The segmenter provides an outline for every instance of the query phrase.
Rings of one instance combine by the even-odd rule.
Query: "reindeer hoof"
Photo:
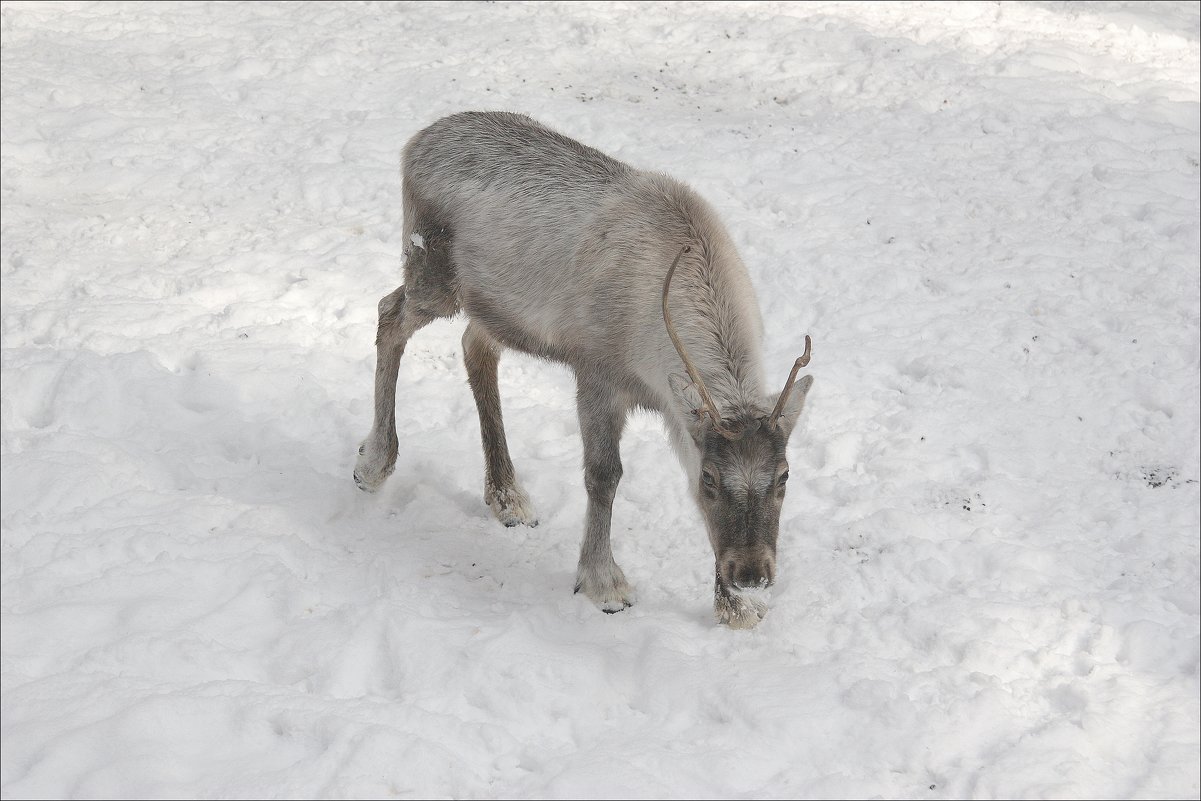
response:
[[[587,569],[582,566],[578,569],[575,590],[577,594],[582,592],[606,614],[614,614],[632,606],[635,600],[633,591],[620,568],[615,563],[609,567],[598,570]]]
[[[387,474],[372,482],[365,479],[361,476],[357,469],[353,475],[354,481],[358,489],[366,493],[373,494],[377,491],[387,477]]]
[[[602,606],[601,609],[605,614],[615,614],[633,605],[628,601],[622,601],[620,607],[611,608],[608,606]]]
[[[520,524],[535,528],[538,524],[538,520],[528,495],[519,486],[515,485],[509,488],[501,490],[486,486],[485,495],[485,501],[489,506],[497,520],[507,527],[513,527]]]
[[[389,460],[380,459],[368,446],[368,441],[359,446],[357,459],[353,474],[354,481],[357,487],[364,492],[374,493],[392,473],[395,465],[395,450]]]
[[[607,600],[598,603],[600,610],[606,614],[612,615],[622,611],[632,606],[633,601],[624,597]],[[581,590],[581,586],[577,585],[574,590],[574,594],[579,594]]]

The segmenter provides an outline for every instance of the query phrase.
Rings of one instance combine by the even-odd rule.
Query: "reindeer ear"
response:
[[[702,399],[694,384],[685,376],[678,374],[670,374],[668,377],[676,402],[689,418],[689,430],[693,437],[700,440],[702,419],[696,412],[704,405]]]
[[[802,412],[809,391],[813,383],[813,375],[805,375],[795,383],[778,420],[778,424],[785,437],[789,437]]]
[[[685,376],[678,374],[670,374],[668,378],[677,402],[684,411],[693,412],[702,407],[703,401],[694,384]]]

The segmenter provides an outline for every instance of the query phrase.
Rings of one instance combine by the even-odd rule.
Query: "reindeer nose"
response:
[[[770,560],[765,558],[751,559],[736,567],[732,576],[735,587],[742,589],[747,589],[770,586],[774,581],[774,570]]]

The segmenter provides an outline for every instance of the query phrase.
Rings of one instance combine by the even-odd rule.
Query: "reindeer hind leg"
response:
[[[371,431],[359,447],[354,476],[357,486],[364,491],[374,492],[394,470],[398,447],[395,413],[398,368],[407,343],[412,335],[436,318],[453,316],[458,310],[457,281],[450,257],[451,234],[447,226],[424,223],[419,218],[412,230],[428,232],[417,242],[406,242],[405,283],[381,300],[378,305],[379,319],[376,340],[377,357],[374,388],[374,421]]]
[[[485,484],[484,499],[497,519],[506,526],[521,524],[534,527],[538,522],[530,499],[517,480],[508,450],[501,410],[498,383],[498,363],[501,347],[475,322],[469,322],[463,337],[464,358],[469,382],[478,411],[485,462]]]
[[[434,316],[420,309],[412,307],[406,296],[406,286],[401,286],[378,302],[379,318],[376,341],[377,358],[374,388],[374,420],[372,428],[367,437],[359,446],[354,475],[355,484],[364,491],[374,492],[394,470],[398,447],[395,415],[396,387],[399,365],[408,340],[418,330],[432,320]]]

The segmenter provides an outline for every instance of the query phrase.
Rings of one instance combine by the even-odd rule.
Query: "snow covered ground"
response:
[[[568,4],[3,3],[2,11],[2,677],[0,793],[17,797],[1199,797],[1199,648],[1199,312],[1199,11],[1196,3]],[[350,480],[355,448],[370,426],[375,302],[400,282],[398,150],[412,133],[447,112],[479,108],[520,110],[633,164],[682,176],[723,212],[762,298],[772,379],[782,381],[806,331],[814,337],[814,390],[793,446],[772,612],[750,633],[715,626],[711,610],[712,553],[657,419],[636,417],[623,440],[625,475],[614,509],[614,551],[640,596],[631,610],[608,617],[571,592],[585,509],[572,377],[565,369],[513,354],[501,362],[501,382],[514,461],[542,516],[539,528],[501,528],[484,507],[477,423],[458,349],[463,321],[433,323],[413,340],[400,369],[399,468],[377,496],[362,495]]]

